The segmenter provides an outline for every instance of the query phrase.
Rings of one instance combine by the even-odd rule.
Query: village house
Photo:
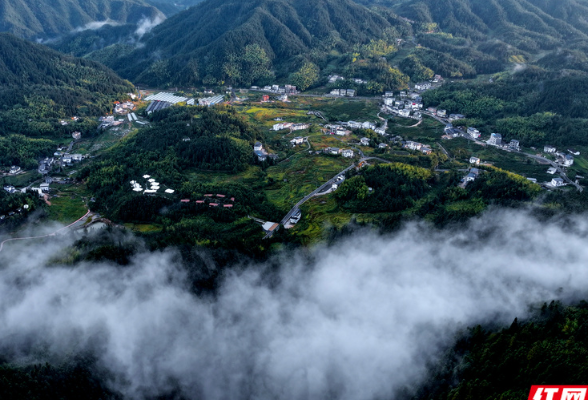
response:
[[[581,153],[578,151],[574,149],[568,149],[568,152],[571,154],[575,156],[579,156]]]
[[[6,186],[4,186],[4,190],[11,194],[16,193],[16,190],[14,186],[8,185]]]
[[[358,129],[362,127],[362,124],[358,122],[354,121],[348,121],[347,124],[348,127],[352,129]]]
[[[549,174],[553,175],[554,174],[557,172],[557,168],[553,167],[549,167],[546,173]]]
[[[410,110],[408,109],[401,109],[403,110],[399,110],[398,114],[400,115],[398,116],[405,117],[409,117],[410,115]]]
[[[420,83],[415,85],[415,90],[419,90],[421,91],[431,89],[432,86],[431,83],[427,82],[423,82],[425,83]]]
[[[569,155],[565,155],[565,156],[563,159],[563,165],[567,167],[572,166],[574,162],[574,158],[572,155],[568,154]]]
[[[290,143],[294,146],[299,145],[305,142],[305,138],[301,137],[295,137],[294,139],[290,140]]]
[[[511,150],[515,151],[519,151],[520,149],[520,143],[518,140],[514,140],[514,139],[509,142],[508,147]]]
[[[325,150],[327,154],[334,155],[339,155],[341,153],[341,149],[340,148],[330,147]]]
[[[458,120],[465,119],[465,116],[461,114],[450,114],[448,120],[451,122],[457,121]]]
[[[386,106],[390,106],[390,107],[394,106],[395,99],[392,97],[387,97],[385,98],[384,99],[384,103]]]
[[[557,178],[553,178],[550,183],[551,183],[551,185],[555,187],[559,187],[564,186],[564,181],[562,178],[558,177]]]
[[[361,145],[365,146],[369,146],[370,142],[370,139],[366,137],[362,137],[364,138],[361,138],[360,143]]]
[[[41,183],[40,186],[41,191],[46,193],[49,192],[50,188],[50,184],[48,183]]]
[[[467,130],[467,134],[473,138],[479,138],[481,134],[480,134],[479,130],[473,127],[468,127]]]
[[[446,110],[437,110],[436,116],[437,115],[439,117],[445,117],[446,115]]]
[[[353,150],[347,149],[343,150],[342,149],[341,155],[342,153],[342,156],[347,158],[351,158],[355,155],[354,154]]]
[[[376,126],[374,123],[368,122],[367,121],[362,123],[362,128],[364,129],[368,129],[375,130]]]
[[[290,127],[290,131],[295,131],[307,129],[310,127],[310,124],[306,123],[300,123],[296,124],[292,124]]]
[[[480,159],[476,157],[470,157],[469,163],[471,164],[478,165],[480,164]]]
[[[422,145],[421,149],[420,150],[423,154],[428,155],[430,155],[432,152],[432,148],[430,146],[426,145]]]
[[[11,174],[16,174],[21,171],[21,168],[18,166],[12,166],[9,172]]]
[[[380,135],[385,135],[386,133],[386,128],[384,127],[381,127],[374,129],[375,132]]]
[[[328,78],[328,82],[330,83],[334,83],[339,80],[344,80],[344,78],[345,77],[334,74],[335,75],[330,75]]]
[[[547,145],[545,146],[544,147],[544,152],[549,154],[550,153],[554,153],[556,152],[556,148],[553,146]]]
[[[412,150],[421,150],[421,149],[423,145],[422,143],[411,141],[407,141],[404,146],[406,148]]]
[[[413,114],[413,118],[418,119],[422,119],[422,113],[418,111],[415,111]]]
[[[493,145],[498,146],[502,145],[502,135],[498,133],[491,133],[491,137],[490,138],[487,142],[489,145]]]
[[[391,91],[386,91],[383,96],[386,97],[393,97],[394,95],[395,94]]]
[[[388,147],[389,146],[385,143],[380,143],[378,146],[379,149],[384,149]]]

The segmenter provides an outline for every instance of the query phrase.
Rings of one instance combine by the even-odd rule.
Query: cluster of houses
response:
[[[418,142],[410,141],[406,141],[403,146],[403,147],[411,150],[423,152],[421,153],[428,155],[432,153],[432,148],[428,145],[423,144]]]
[[[336,124],[326,124],[323,129],[323,133],[325,134],[341,136],[347,136],[351,134],[351,131],[347,129],[342,125]]]
[[[125,114],[135,109],[135,105],[131,102],[128,101],[123,103],[117,101],[115,102],[114,103],[114,112],[118,114]]]
[[[497,133],[491,133],[490,138],[485,142],[488,144],[494,146],[499,147],[506,150],[515,151],[520,151],[520,143],[517,139],[512,139],[508,144],[503,141],[501,134]]]
[[[263,147],[262,143],[260,142],[256,142],[253,149],[254,153],[258,160],[258,161],[263,162],[267,160],[269,158],[274,159],[278,158],[278,154],[271,154],[266,151]]]
[[[251,90],[260,90],[279,94],[288,95],[288,94],[293,95],[299,93],[296,86],[287,84],[283,86],[275,85],[269,85],[262,88],[261,88],[257,86],[251,86]]]
[[[204,194],[204,199],[201,199],[194,201],[195,204],[203,206],[208,205],[209,208],[222,208],[229,209],[234,207],[235,201],[235,197],[229,197],[223,194]],[[181,199],[180,202],[182,204],[187,204],[192,201],[189,199]]]
[[[284,122],[281,122],[274,124],[272,128],[273,131],[278,131],[288,129],[290,130],[290,132],[308,129],[310,128],[311,124],[307,123],[294,123]]]
[[[350,149],[342,149],[334,147],[329,147],[325,149],[322,151],[326,154],[333,155],[337,156],[340,155],[346,158],[350,158],[354,157],[354,151]]]
[[[386,92],[383,96],[383,102],[382,111],[387,113],[396,115],[407,118],[421,119],[422,115],[421,111],[423,108],[422,97],[417,93],[413,92],[407,93],[407,91],[400,91],[399,96],[396,98],[393,92]]]
[[[356,91],[353,89],[333,89],[332,91],[331,89],[330,95],[336,96],[347,97],[353,97],[356,95]]]
[[[98,128],[99,129],[106,129],[112,126],[117,126],[122,124],[124,120],[115,120],[115,116],[104,116],[99,118],[100,124]]]
[[[557,163],[567,167],[572,166],[574,162],[574,155],[580,155],[579,151],[568,149],[568,154],[561,151],[557,151],[557,150],[554,146],[546,145],[544,148],[544,153],[555,155]]]
[[[328,83],[331,84],[335,83],[338,81],[342,81],[346,79],[344,77],[339,75],[333,74],[328,77]],[[353,78],[349,80],[357,84],[365,84],[369,83],[365,80],[358,78]]]

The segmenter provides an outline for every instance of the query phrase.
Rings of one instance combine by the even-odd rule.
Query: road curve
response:
[[[91,211],[89,209],[86,214],[74,222],[52,233],[45,235],[37,236],[33,237],[13,238],[7,239],[5,240],[0,243],[0,252],[2,252],[4,244],[9,241],[26,240],[36,239],[49,237],[54,236],[61,231],[67,229],[72,226],[76,224],[83,219],[89,215]]]

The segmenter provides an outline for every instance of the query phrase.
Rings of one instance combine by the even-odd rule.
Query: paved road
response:
[[[303,204],[319,193],[323,191],[337,181],[337,177],[344,174],[352,168],[356,167],[355,162],[348,167],[338,173],[332,178],[319,187],[299,201],[286,215],[280,222],[280,224],[285,225],[291,217],[293,215],[294,215],[301,205]],[[387,160],[377,157],[362,157],[359,161],[359,163],[370,160],[377,160],[386,163],[391,163],[391,161]]]
[[[86,214],[82,217],[76,221],[71,224],[60,229],[52,233],[44,235],[31,237],[13,238],[7,239],[1,242],[0,245],[0,252],[2,252],[4,244],[9,241],[26,240],[36,239],[49,237],[54,236],[55,236],[60,232],[73,227],[78,223],[88,216],[91,212],[89,209]]]
[[[344,174],[351,169],[355,167],[355,162],[353,164],[341,171],[339,173],[309,194],[299,201],[286,215],[280,222],[283,226],[289,220],[294,213],[298,210],[300,206],[320,192],[335,182],[338,176]]]

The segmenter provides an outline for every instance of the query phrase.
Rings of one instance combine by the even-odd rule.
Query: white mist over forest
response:
[[[516,317],[526,317],[530,306],[554,299],[571,299],[584,297],[588,283],[587,217],[577,217],[574,226],[540,222],[521,211],[490,211],[461,229],[434,231],[423,224],[411,224],[392,236],[380,236],[363,230],[329,247],[314,248],[310,258],[292,252],[280,255],[280,271],[269,274],[265,265],[241,265],[226,275],[216,296],[193,296],[173,250],[136,255],[131,266],[123,268],[100,264],[84,264],[78,267],[46,265],[70,243],[65,240],[33,244],[13,243],[0,254],[0,350],[18,363],[58,360],[81,351],[92,351],[101,365],[114,373],[109,385],[132,399],[165,393],[177,386],[188,399],[372,399],[393,398],[395,391],[423,379],[427,362],[434,359],[445,346],[450,346],[457,332],[478,323],[494,322],[507,325]]]

